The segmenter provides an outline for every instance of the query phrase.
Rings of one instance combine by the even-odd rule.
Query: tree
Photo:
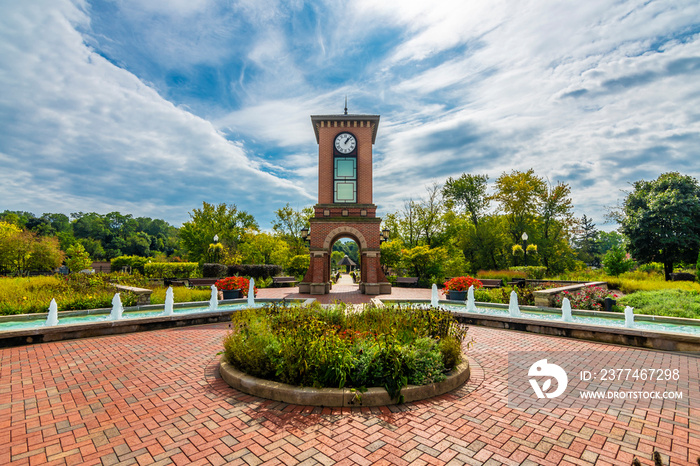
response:
[[[67,256],[66,261],[67,266],[71,272],[78,272],[90,268],[92,262],[88,253],[80,243],[76,243],[66,251]]]
[[[460,178],[455,180],[451,177],[446,181],[442,191],[443,196],[447,201],[447,208],[455,206],[469,216],[474,226],[478,229],[480,219],[485,215],[489,205],[489,199],[486,194],[488,178],[488,175],[473,175],[464,173]]]
[[[301,229],[310,227],[309,219],[313,216],[314,212],[312,207],[306,207],[299,210],[294,210],[288,202],[285,206],[275,211],[275,220],[272,221],[274,231],[283,237],[288,244],[292,254],[299,255],[307,252],[305,242],[301,237]]]
[[[509,233],[514,244],[519,244],[522,233],[531,229],[541,203],[547,192],[546,184],[542,178],[535,176],[533,168],[525,172],[513,170],[510,174],[504,173],[497,179],[495,185],[496,191],[492,198],[500,203],[499,208],[507,220]]]
[[[580,233],[575,239],[575,243],[579,260],[583,261],[584,263],[598,267],[600,265],[598,237],[600,232],[596,229],[596,225],[584,214],[578,222],[580,229]]]
[[[564,262],[572,256],[568,238],[568,232],[574,221],[572,212],[573,204],[570,198],[570,187],[566,184],[559,182],[555,185],[544,184],[540,195],[539,210],[541,226],[540,237],[537,242],[539,256],[542,260],[543,265],[551,272],[562,272],[566,267]]]
[[[697,258],[700,247],[700,187],[694,178],[675,172],[661,174],[655,181],[638,181],[633,184],[634,189],[625,199],[623,204],[621,232],[629,239],[628,250],[634,258],[642,263],[659,262],[663,263],[666,280],[669,280],[675,263],[683,261],[692,262]]]
[[[260,233],[253,235],[247,236],[245,242],[240,243],[240,249],[242,256],[242,262],[248,264],[277,264],[285,267],[289,257],[289,248],[287,243],[280,238],[266,233]]]
[[[438,183],[434,183],[426,188],[427,193],[427,197],[419,202],[416,207],[417,223],[419,233],[427,245],[431,246],[435,240],[435,237],[441,232],[442,222],[440,221],[442,214],[442,205],[440,197],[441,189]]]
[[[58,268],[63,262],[65,255],[60,249],[59,240],[55,237],[35,237],[34,242],[28,264],[29,270],[46,271],[52,271]]]
[[[239,211],[235,205],[228,205],[224,203],[216,205],[203,202],[202,209],[194,209],[190,214],[191,220],[184,223],[180,229],[180,244],[192,261],[204,261],[207,256],[209,246],[216,234],[219,240],[226,250],[227,255],[231,256],[235,254],[241,238],[246,231],[258,231],[258,226],[253,216],[244,211]]]

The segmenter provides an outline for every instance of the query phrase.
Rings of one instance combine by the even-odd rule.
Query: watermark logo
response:
[[[561,395],[567,389],[568,379],[566,372],[559,365],[547,363],[547,359],[542,359],[531,365],[528,372],[528,377],[547,377],[544,381],[542,386],[539,385],[537,379],[530,378],[529,382],[538,398],[555,398]],[[556,380],[557,385],[556,390],[549,392],[552,387],[552,379]]]

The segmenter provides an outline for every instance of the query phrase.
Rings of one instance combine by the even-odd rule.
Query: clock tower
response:
[[[380,244],[382,239],[381,218],[376,217],[376,206],[372,201],[372,148],[375,141],[380,115],[347,114],[347,108],[343,115],[324,115],[310,116],[319,148],[318,202],[314,207],[314,213],[306,239],[310,241],[310,266],[299,288],[300,293],[325,294],[330,291],[331,251],[333,245],[338,239],[349,238],[358,244],[360,256],[360,292],[372,295],[391,293],[391,285],[386,279],[380,265]]]

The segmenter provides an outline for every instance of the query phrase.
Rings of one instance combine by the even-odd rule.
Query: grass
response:
[[[636,292],[623,297],[618,300],[618,305],[633,307],[635,314],[642,314],[688,318],[700,318],[700,291],[695,290],[673,289],[660,289],[662,290],[644,291]]]
[[[202,289],[179,287],[173,287],[174,300],[176,303],[202,301],[208,301],[211,297],[211,289]],[[165,304],[165,296],[167,289],[166,287],[158,287],[154,288],[151,297],[151,304]]]
[[[96,274],[92,275],[74,274],[67,277],[59,276],[20,277],[16,278],[8,277],[0,278],[0,315],[30,314],[47,312],[52,299],[56,300],[59,311],[106,308],[112,307],[111,302],[116,291],[109,283],[116,283],[149,288],[142,276],[121,274]],[[174,289],[175,302],[208,301],[211,295],[211,289],[191,289],[178,287]],[[158,287],[153,289],[151,300],[152,304],[164,304],[166,288]],[[136,298],[133,294],[121,292],[119,297],[125,306],[136,305]]]

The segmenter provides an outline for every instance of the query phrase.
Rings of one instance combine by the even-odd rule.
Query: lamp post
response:
[[[300,233],[301,235],[302,240],[308,243],[310,243],[310,238],[309,234],[310,232],[309,228],[305,227],[303,228],[302,228]]]
[[[389,240],[390,229],[386,228],[382,230],[380,236],[380,244]]]
[[[218,234],[215,234],[213,238],[214,245],[215,244],[217,244],[219,240],[219,238]]]
[[[527,268],[527,244],[528,236],[526,232],[523,232],[522,236],[521,237],[523,241],[524,260],[524,264]]]

